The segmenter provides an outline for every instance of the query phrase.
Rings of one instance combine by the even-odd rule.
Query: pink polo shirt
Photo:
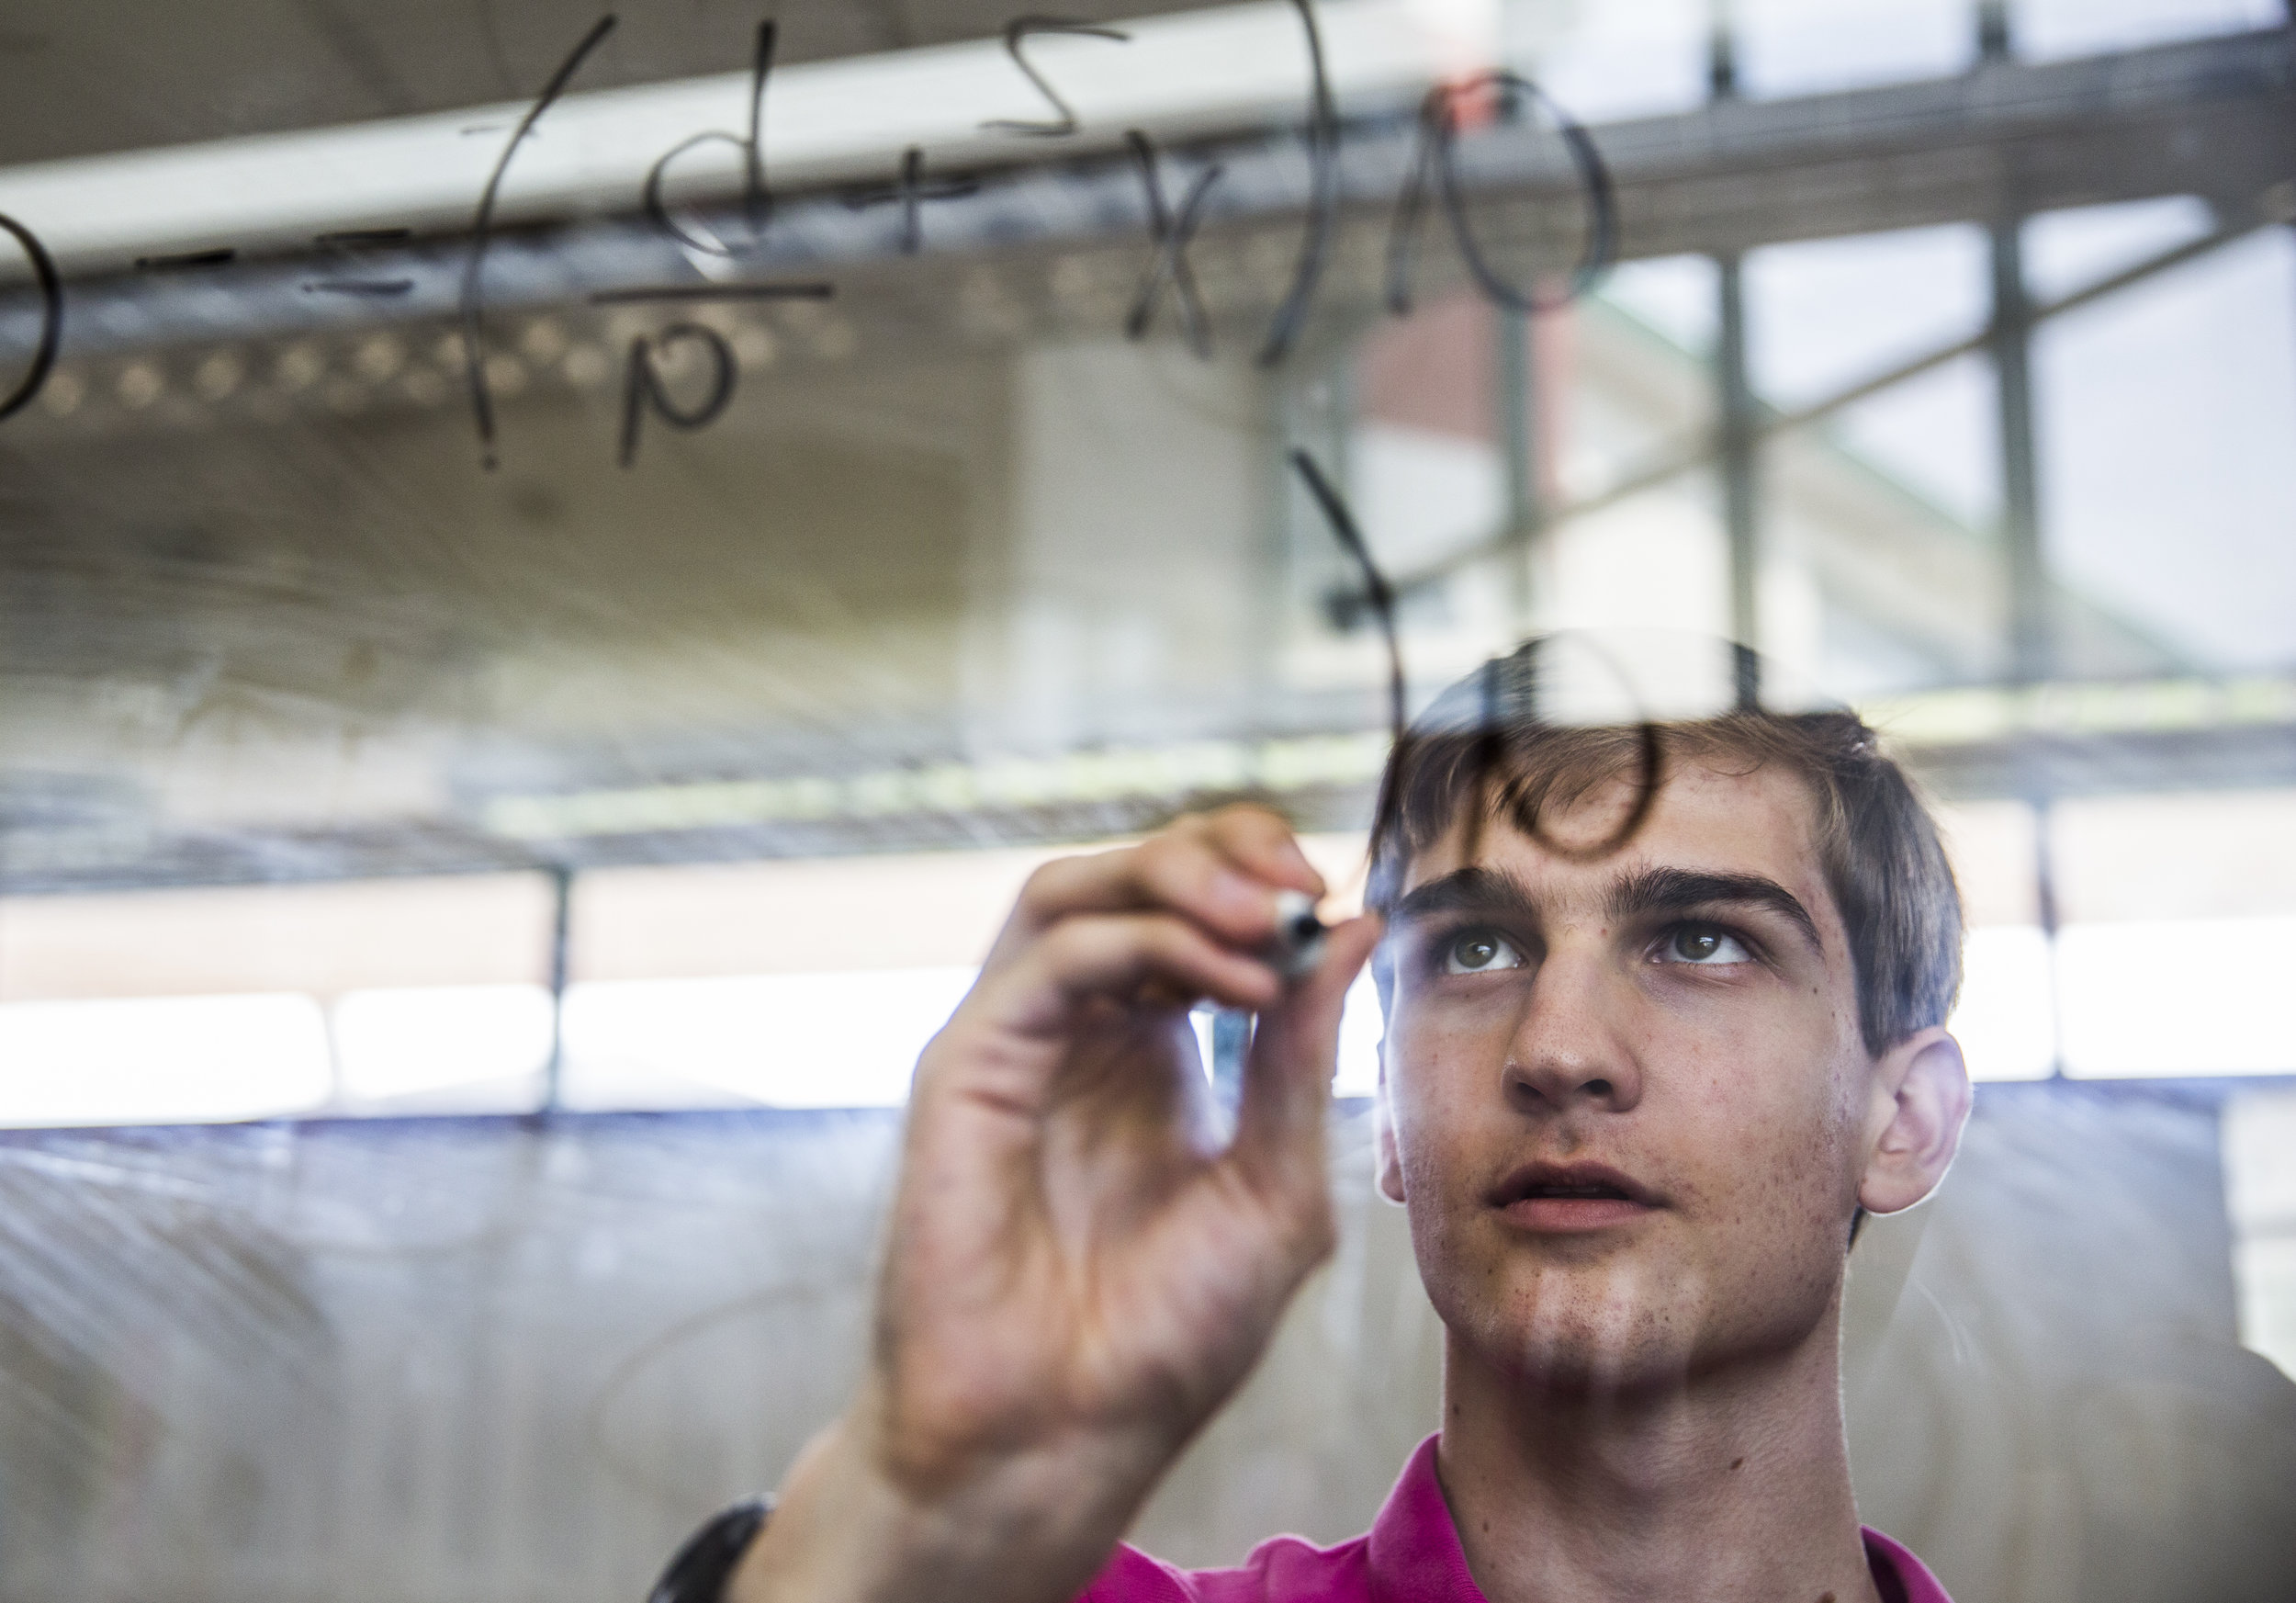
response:
[[[1183,1572],[1127,1546],[1121,1547],[1077,1603],[1487,1603],[1468,1568],[1435,1471],[1436,1437],[1429,1437],[1415,1451],[1367,1535],[1322,1549],[1296,1537],[1276,1537],[1257,1547],[1241,1568]],[[1918,1558],[1888,1538],[1868,1529],[1863,1532],[1868,1561],[1884,1603],[1952,1603],[1946,1592]]]

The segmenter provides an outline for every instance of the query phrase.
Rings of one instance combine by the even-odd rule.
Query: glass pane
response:
[[[2296,660],[2296,556],[2286,532],[2296,524],[2296,485],[2280,468],[2296,424],[2296,252],[2286,229],[2266,229],[2042,325],[2034,345],[2043,511],[2050,563],[2090,606],[2086,627],[2117,629],[2167,660],[2201,672],[2281,666]],[[2074,277],[2071,260],[2118,263],[2149,243],[2166,250],[2194,231],[2189,207],[2172,206],[2043,217],[2029,225],[2037,275],[2045,285]]]
[[[1989,677],[1998,669],[2002,621],[1995,388],[1989,360],[1964,356],[1764,441],[1757,486],[1773,576],[1765,604],[1764,647],[1815,672],[1836,694],[1854,697]],[[1764,247],[1745,265],[1750,370],[1757,396],[1782,412],[1812,406],[1974,336],[1989,317],[1986,236],[1971,227],[1949,227]]]
[[[1975,53],[1975,20],[1970,0],[1870,0],[1852,8],[1814,0],[1739,0],[1728,7],[1737,37],[1741,92],[1753,96],[1809,95],[1892,82],[1952,76],[1966,68]]]
[[[1725,259],[1743,263],[1758,413],[1758,474],[1764,695],[1810,681],[1865,709],[1935,794],[1970,923],[1954,1028],[1979,1087],[1951,1179],[1932,1202],[1865,1224],[1835,1312],[1859,1513],[1934,1557],[1957,1597],[2105,1603],[2277,1596],[2296,1518],[2296,1394],[2234,1339],[2290,1364],[2290,1034],[2279,954],[2296,936],[2295,245],[2274,222],[2042,326],[2036,356],[2051,596],[2079,683],[2005,684],[2000,404],[1986,353],[1991,220],[2032,197],[2132,199],[2034,219],[2023,239],[2041,303],[2285,207],[2281,35],[2175,43],[2283,19],[2276,0],[2018,0],[2011,63],[1971,72],[1975,0],[1314,0],[1345,159],[1318,171],[1302,8],[1273,0],[1143,17],[1077,0],[1126,37],[1031,37],[1020,73],[985,4],[788,0],[756,150],[746,150],[757,9],[628,6],[528,138],[512,130],[591,16],[525,0],[396,6],[44,2],[0,20],[0,206],[54,251],[67,307],[53,374],[0,429],[0,1601],[634,1599],[708,1507],[775,1483],[869,1361],[870,1304],[912,1076],[1039,864],[1244,795],[1284,809],[1345,910],[1363,897],[1367,821],[1389,749],[1386,648],[1293,449],[1341,488],[1400,597],[1401,655],[1415,702],[1533,629],[1688,630],[1614,678],[1559,648],[1536,698],[1551,722],[1681,689],[1735,705],[1716,374]],[[1411,1070],[1362,977],[1339,1020],[1328,1150],[1338,1237],[1232,1405],[1198,1435],[1134,1528],[1164,1557],[1229,1563],[1276,1530],[1352,1537],[1441,1414],[1446,1349],[1408,1215],[1379,1200],[1371,1094]],[[1423,97],[1503,62],[1541,81],[1614,162],[1627,262],[1571,305],[1523,319],[1495,309],[1435,182],[1412,255],[1396,225]],[[1465,101],[1457,158],[1467,231],[1508,285],[1558,290],[1587,242],[1572,148]],[[32,255],[0,239],[0,386],[28,370],[44,322]],[[2167,44],[2076,106],[2040,61]],[[1742,102],[1711,108],[1710,28],[1729,13]],[[1214,1080],[1244,1021],[1192,1011]],[[1496,1035],[1468,1075],[1503,1091],[1521,1042]],[[1818,1069],[1838,1075],[1847,1009],[1827,1010]]]
[[[1701,103],[1708,93],[1706,0],[1634,0],[1594,6],[1526,5],[1515,0],[1503,7],[1505,58],[1522,67],[1583,121],[1615,120],[1683,109]]]

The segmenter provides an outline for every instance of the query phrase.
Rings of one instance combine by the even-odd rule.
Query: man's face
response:
[[[1852,960],[1817,854],[1811,799],[1800,780],[1769,767],[1736,774],[1681,762],[1628,848],[1592,863],[1572,864],[1503,824],[1483,829],[1470,863],[1462,828],[1411,862],[1392,920],[1380,1183],[1408,1209],[1422,1278],[1455,1340],[1505,1373],[1567,1390],[1655,1387],[1803,1341],[1825,1316],[1842,1278],[1845,1235],[1868,1152],[1874,1066],[1861,1040]],[[1616,785],[1546,817],[1541,827],[1567,843],[1601,840],[1631,799]]]

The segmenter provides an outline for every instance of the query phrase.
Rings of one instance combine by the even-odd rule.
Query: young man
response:
[[[1492,737],[1456,728],[1414,738],[1390,765],[1365,916],[1336,927],[1314,972],[1288,984],[1266,959],[1278,891],[1323,891],[1280,818],[1247,806],[1182,820],[1136,848],[1053,864],[1033,877],[970,995],[919,1061],[868,1377],[843,1417],[806,1450],[726,1589],[732,1603],[884,1600],[1539,1603],[1667,1598],[1709,1603],[1944,1603],[1919,1560],[1858,1525],[1846,1459],[1838,1364],[1845,1257],[1860,1214],[1911,1207],[1942,1178],[1970,1104],[1962,1055],[1942,1024],[1959,981],[1960,904],[1932,825],[1854,717],[1742,715],[1668,727],[1657,772],[1631,732],[1514,728]],[[1323,1126],[1343,992],[1373,949],[1387,1022],[1378,1137],[1379,1186],[1407,1211],[1423,1281],[1447,1330],[1442,1429],[1415,1454],[1368,1535],[1329,1550],[1277,1538],[1237,1570],[1181,1574],[1117,1543],[1165,1470],[1248,1372],[1296,1286],[1333,1246]],[[1260,1014],[1232,1144],[1214,1146],[1186,1008],[1200,997]]]

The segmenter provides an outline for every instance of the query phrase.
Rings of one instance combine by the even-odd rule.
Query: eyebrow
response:
[[[1390,923],[1402,924],[1458,910],[1471,910],[1527,922],[1535,922],[1539,911],[1538,902],[1523,881],[1503,871],[1470,865],[1446,874],[1417,886],[1397,903],[1390,916]]]
[[[1732,905],[1766,909],[1793,923],[1815,951],[1823,951],[1816,922],[1803,903],[1777,882],[1759,875],[1653,867],[1629,874],[1614,884],[1606,899],[1605,913],[1615,920]],[[1401,925],[1450,912],[1469,910],[1534,924],[1541,908],[1527,886],[1510,874],[1480,866],[1468,866],[1420,885],[1399,901],[1390,918],[1392,924]]]
[[[1775,881],[1759,875],[1694,871],[1655,866],[1629,874],[1612,886],[1605,909],[1612,918],[1620,920],[1659,913],[1682,913],[1721,904],[1764,909],[1784,918],[1799,930],[1814,951],[1823,949],[1814,919],[1800,900]]]

